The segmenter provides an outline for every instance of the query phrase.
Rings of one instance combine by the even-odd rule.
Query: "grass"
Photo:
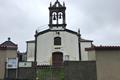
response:
[[[43,69],[38,69],[37,72],[37,76],[38,80],[52,80],[54,78],[58,80],[64,80],[64,72],[63,68],[59,69],[55,69],[47,68],[41,68]]]

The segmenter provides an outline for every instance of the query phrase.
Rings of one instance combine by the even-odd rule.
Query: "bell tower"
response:
[[[52,3],[50,3],[49,12],[49,28],[52,29],[58,29],[56,30],[63,29],[63,31],[66,27],[66,18],[65,11],[66,9],[64,1],[62,5],[58,0],[56,0],[56,1],[52,6]]]

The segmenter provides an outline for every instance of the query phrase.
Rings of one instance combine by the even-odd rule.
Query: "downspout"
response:
[[[79,61],[81,61],[81,40],[80,42],[81,38],[80,29],[78,29],[78,41],[79,53]]]

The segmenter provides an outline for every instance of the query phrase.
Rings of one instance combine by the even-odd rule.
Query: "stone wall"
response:
[[[96,62],[94,61],[65,61],[64,66],[64,79],[67,80],[97,80],[96,71]]]
[[[29,67],[31,68],[26,68],[12,69],[7,69],[6,72],[6,78],[4,79],[9,80],[16,80],[14,79],[21,80],[35,80],[36,76],[35,68],[33,67]]]
[[[13,80],[17,79],[17,70],[15,69],[6,69],[6,71],[5,80]]]
[[[23,80],[35,80],[36,76],[35,68],[33,67],[29,68],[19,68],[18,71],[18,79]]]

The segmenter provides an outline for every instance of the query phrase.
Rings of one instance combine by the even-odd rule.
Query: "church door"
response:
[[[52,65],[55,67],[59,67],[63,65],[63,53],[61,52],[54,52],[52,55]]]

